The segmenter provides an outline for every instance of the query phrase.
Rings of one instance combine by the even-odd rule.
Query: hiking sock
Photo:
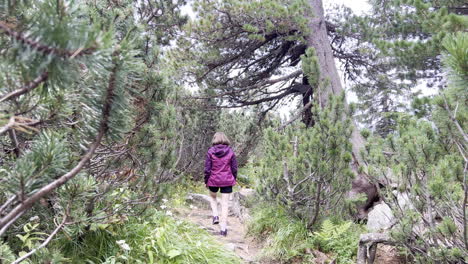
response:
[[[221,230],[223,231],[227,230],[227,224],[222,222],[221,221],[220,226]]]
[[[228,193],[222,193],[221,196],[221,209],[220,226],[222,231],[226,230],[227,226],[228,208],[228,203],[230,194]]]

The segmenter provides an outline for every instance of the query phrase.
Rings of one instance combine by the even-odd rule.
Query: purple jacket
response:
[[[231,148],[227,145],[215,145],[210,147],[208,151],[206,156],[205,167],[205,185],[213,187],[221,187],[232,186],[236,184],[237,172],[237,162],[236,157],[234,153]]]

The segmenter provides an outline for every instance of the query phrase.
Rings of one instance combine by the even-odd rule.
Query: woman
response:
[[[207,152],[205,164],[205,183],[210,191],[210,200],[213,216],[213,224],[217,224],[220,223],[220,235],[227,236],[227,231],[228,202],[230,193],[232,193],[232,187],[236,184],[237,172],[237,163],[235,154],[229,146],[230,144],[229,140],[223,132],[216,132],[212,140],[212,145]],[[217,196],[218,189],[220,190],[221,196],[221,220],[218,215]]]

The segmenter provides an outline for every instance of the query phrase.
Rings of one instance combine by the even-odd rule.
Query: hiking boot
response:
[[[221,236],[225,236],[226,238],[227,234],[227,229],[225,230],[221,230],[220,233]]]
[[[212,221],[213,225],[218,224],[219,224],[219,217],[218,216],[214,216]]]

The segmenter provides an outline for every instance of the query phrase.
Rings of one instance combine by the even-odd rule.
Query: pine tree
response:
[[[264,147],[264,156],[257,186],[259,192],[265,195],[265,199],[278,202],[287,208],[291,213],[306,221],[309,228],[313,228],[325,216],[335,213],[342,215],[345,202],[343,194],[349,189],[354,175],[348,165],[352,158],[351,153],[352,149],[349,139],[352,131],[351,122],[346,113],[344,106],[344,95],[330,99],[328,106],[324,110],[315,105],[313,113],[316,118],[315,126],[306,129],[303,125],[298,127],[289,127],[282,133],[269,129],[265,132]]]
[[[468,195],[467,180],[467,153],[468,139],[465,134],[468,109],[466,87],[468,79],[466,73],[467,66],[468,36],[465,32],[446,36],[442,44],[445,50],[444,59],[450,77],[449,86],[430,102],[434,109],[429,116],[422,119],[406,114],[401,116],[397,124],[397,133],[393,134],[384,142],[375,142],[369,146],[369,159],[371,174],[382,178],[395,184],[396,189],[386,189],[382,198],[392,209],[397,221],[391,235],[401,247],[419,263],[462,263],[468,261],[468,233],[466,205]]]
[[[176,132],[179,128],[175,99],[179,88],[169,79],[170,69],[163,69],[161,48],[168,43],[186,19],[179,14],[184,1],[148,3],[137,3],[133,1],[3,1],[0,5],[0,139],[1,210],[0,231],[8,243],[16,231],[31,217],[37,215],[42,220],[39,230],[51,234],[55,220],[69,226],[68,235],[79,241],[91,225],[137,213],[156,200],[161,184],[174,179],[174,163],[179,146]]]
[[[358,16],[353,14],[348,10],[343,11],[334,16],[333,20],[343,38],[336,40],[349,54],[354,54],[366,62],[362,65],[349,63],[344,59],[346,72],[354,85],[353,89],[359,98],[360,120],[384,137],[396,129],[395,124],[398,114],[409,110],[410,102],[422,93],[415,88],[426,85],[425,89],[443,85],[443,74],[440,60],[442,48],[442,39],[449,33],[464,30],[468,25],[468,20],[462,15],[467,5],[461,1],[376,1],[370,2],[372,8],[369,14]]]

